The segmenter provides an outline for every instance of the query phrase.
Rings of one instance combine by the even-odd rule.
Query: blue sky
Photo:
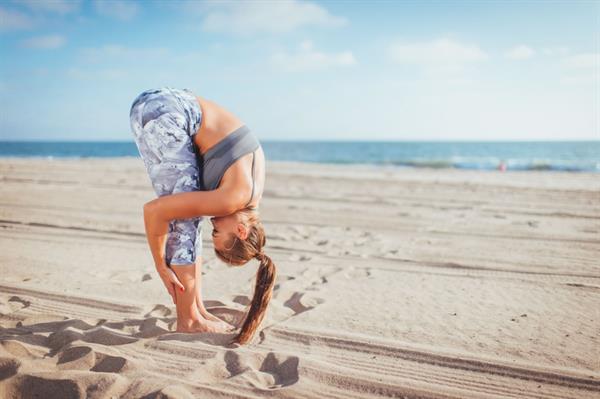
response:
[[[144,89],[165,86],[187,88],[235,112],[261,139],[310,140],[600,140],[600,1],[295,1],[129,1],[3,0],[0,4],[0,139],[85,140],[130,140],[128,113],[133,98]]]

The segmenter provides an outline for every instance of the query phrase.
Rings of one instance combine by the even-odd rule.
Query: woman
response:
[[[265,181],[265,162],[264,153],[257,139],[237,117],[216,103],[194,95],[190,90],[165,87],[142,92],[133,102],[130,112],[131,127],[139,151],[158,197],[146,203],[143,208],[146,236],[157,271],[177,307],[177,332],[226,332],[233,327],[207,311],[203,305],[200,280],[201,276],[202,225],[203,217],[210,215],[213,227],[212,238],[216,255],[229,265],[242,266],[254,257],[260,261],[253,296],[248,312],[235,341],[241,344],[248,342],[262,320],[271,297],[276,274],[275,264],[263,251],[265,234],[257,212]]]

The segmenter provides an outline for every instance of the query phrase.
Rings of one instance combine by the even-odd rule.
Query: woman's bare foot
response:
[[[236,331],[236,327],[225,321],[217,318],[218,321],[210,320],[212,322],[220,326],[219,328],[223,329],[223,331],[224,333]]]
[[[217,323],[210,320],[203,319],[201,320],[194,320],[187,322],[182,322],[181,326],[178,320],[176,332],[187,333],[210,332],[213,333],[224,333],[229,332],[227,327],[221,323]]]
[[[233,331],[234,327],[213,315],[208,312],[204,307],[202,302],[196,284],[200,282],[196,278],[196,272],[195,268],[188,265],[171,265],[172,268],[185,290],[183,291],[176,290],[177,322],[177,332],[211,332],[224,333]]]
[[[198,309],[201,315],[201,316],[210,321],[211,321],[220,325],[227,330],[231,331],[235,330],[236,327],[207,311],[204,307],[198,305]]]

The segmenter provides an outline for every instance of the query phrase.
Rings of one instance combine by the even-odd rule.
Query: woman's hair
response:
[[[259,260],[260,264],[256,276],[256,282],[254,290],[254,294],[247,314],[242,326],[241,331],[235,339],[235,341],[241,344],[247,343],[252,337],[265,315],[268,304],[272,296],[272,292],[276,277],[276,268],[271,258],[264,254],[263,249],[266,241],[264,229],[255,210],[249,208],[245,208],[237,212],[242,212],[247,216],[248,224],[248,235],[245,240],[239,239],[233,232],[225,245],[226,249],[219,250],[215,248],[215,253],[220,260],[226,263],[236,266],[241,266],[247,263],[250,259],[255,258]]]

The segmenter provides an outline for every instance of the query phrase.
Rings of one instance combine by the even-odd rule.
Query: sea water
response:
[[[502,142],[478,142],[458,141],[434,142],[412,141],[280,141],[261,140],[266,158],[270,160],[333,163],[394,165],[398,167],[412,167],[474,169],[490,170],[499,168],[502,164],[507,170],[543,170],[600,172],[600,141]],[[0,156],[63,158],[112,157],[129,156],[140,157],[134,142],[52,141],[0,141]]]

